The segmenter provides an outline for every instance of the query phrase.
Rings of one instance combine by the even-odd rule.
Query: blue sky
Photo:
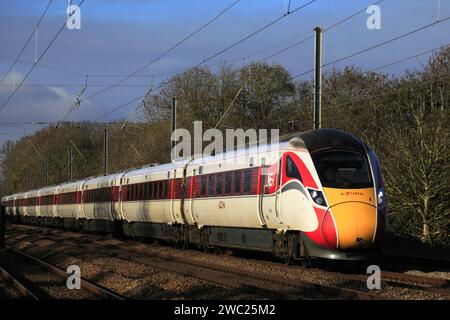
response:
[[[129,74],[146,63],[205,23],[234,1],[232,0],[209,1],[205,0],[86,0],[81,9],[81,30],[64,30],[40,63],[85,74]],[[83,103],[80,108],[70,116],[69,120],[92,120],[121,104],[145,93],[151,74],[155,74],[179,70],[196,64],[206,57],[222,49],[252,32],[283,14],[286,0],[241,0],[235,6],[204,30],[139,75],[143,76],[123,83],[128,86],[116,88]],[[4,110],[0,112],[0,144],[8,139],[15,139],[40,127],[27,125],[2,125],[1,122],[56,121],[70,103],[84,82],[84,77],[36,67],[30,76]],[[382,30],[368,30],[365,25],[368,14],[362,13],[324,35],[325,63],[414,29],[436,20],[438,0],[385,0],[380,4]],[[317,25],[326,27],[366,7],[376,1],[358,0],[319,0],[284,19],[270,28],[211,61],[215,62],[240,58],[276,43],[310,31]],[[2,58],[15,58],[47,4],[49,0],[0,0],[0,78],[5,74],[12,62]],[[449,43],[450,20],[383,47],[345,61],[335,66],[354,65],[366,70]],[[293,75],[313,68],[313,41],[311,40],[268,61],[284,65]],[[68,0],[54,0],[38,32],[38,54],[42,51],[65,20]],[[31,66],[19,63],[0,88],[0,104],[13,89],[12,84],[19,81]],[[102,89],[99,85],[108,85],[122,79],[90,76],[86,97]],[[397,74],[409,69],[418,68],[428,60],[427,55],[389,68],[386,72]],[[20,59],[33,62],[35,51],[34,38]],[[136,104],[132,104],[104,120],[117,119],[128,115]],[[441,19],[450,15],[450,0],[441,0],[440,13]],[[251,58],[258,60],[292,43],[292,41]],[[291,0],[291,8],[295,8],[307,2],[307,0]],[[166,78],[160,76],[153,79],[154,84]]]

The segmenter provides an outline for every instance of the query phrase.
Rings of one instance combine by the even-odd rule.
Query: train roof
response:
[[[19,192],[21,193],[17,193],[13,195],[16,196],[16,199],[22,199],[24,196],[25,198],[26,192]]]
[[[141,175],[156,173],[163,171],[167,171],[176,169],[181,168],[185,165],[186,161],[178,161],[176,162],[163,164],[159,165],[155,165],[147,166],[129,170],[125,173],[124,177],[128,177],[127,178],[136,176]]]
[[[42,195],[48,195],[56,191],[56,188],[59,186],[57,185],[50,185],[52,186],[47,186],[40,189],[41,196]]]
[[[85,185],[87,185],[95,183],[110,182],[116,179],[117,176],[123,173],[123,171],[119,172],[118,172],[106,175],[89,177],[84,180]]]
[[[256,155],[262,152],[277,152],[285,148],[290,147],[307,150],[308,152],[313,153],[330,149],[353,150],[361,152],[365,152],[365,143],[352,134],[338,129],[334,129],[324,128],[310,131],[294,133],[280,137],[280,141],[278,145],[274,144],[254,145],[247,148],[242,147],[235,149],[233,158],[251,155]],[[198,158],[191,161],[186,159],[175,162],[158,165],[148,165],[141,167],[124,170],[106,175],[88,177],[77,181],[64,183],[45,187],[35,190],[13,194],[3,197],[4,200],[24,197],[29,193],[52,193],[59,187],[64,189],[78,186],[83,183],[92,184],[106,182],[111,182],[121,175],[127,178],[181,168],[186,164],[195,165],[207,162],[214,162],[223,159],[227,160],[226,151],[225,152],[203,158]]]
[[[245,147],[238,147],[235,151],[235,157],[240,157],[246,155],[256,155],[262,152],[260,150],[267,150],[274,152],[282,150],[291,147],[298,149],[303,149],[313,153],[320,150],[333,149],[352,149],[364,152],[364,142],[363,142],[352,134],[339,129],[323,128],[325,129],[320,129],[294,133],[281,136],[279,144],[272,144],[254,145],[247,148]],[[200,164],[201,162],[216,161],[222,158],[224,154],[226,155],[227,151],[222,153],[218,153],[214,156],[207,156],[209,157],[195,159],[191,164]]]
[[[247,148],[245,147],[239,147],[234,150],[230,151],[226,151],[203,157],[196,158],[188,164],[191,165],[199,165],[211,162],[223,161],[225,163],[232,162],[236,159],[244,157],[255,156],[264,154],[269,153],[278,152],[284,148],[288,146],[288,142],[281,142],[278,144],[271,144],[253,145]]]
[[[330,149],[353,150],[361,152],[365,152],[364,143],[359,139],[352,134],[342,130],[334,129],[330,129],[321,129],[313,130],[297,134],[292,137],[290,141],[291,141],[297,137],[303,141],[306,147],[310,153],[314,153],[320,151]]]
[[[69,182],[61,184],[58,186],[59,190],[57,191],[63,192],[68,191],[72,191],[81,187],[85,180],[76,180],[78,181]]]
[[[25,193],[27,197],[30,195],[37,195],[39,193],[40,189],[33,189],[35,190],[30,190]]]

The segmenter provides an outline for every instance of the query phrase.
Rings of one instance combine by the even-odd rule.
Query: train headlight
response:
[[[380,207],[381,206],[384,204],[384,191],[383,189],[379,189],[377,195],[377,203]]]
[[[319,204],[317,205],[325,206],[327,205],[324,197],[322,192],[317,190],[308,189],[309,193],[310,193],[311,197],[315,203]]]

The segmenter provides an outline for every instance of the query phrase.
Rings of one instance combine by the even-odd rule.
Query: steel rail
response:
[[[33,299],[34,300],[40,300],[38,296],[33,293],[30,289],[5,269],[4,267],[0,266],[0,275],[6,280],[12,283],[13,285],[22,295],[27,296]]]
[[[126,300],[126,297],[107,288],[95,283],[85,279],[81,278],[81,286],[90,291],[106,299],[119,300]],[[21,250],[6,244],[6,248],[15,253],[35,262],[46,269],[59,276],[63,278],[67,278],[67,273],[62,269],[46,262],[36,257],[24,252]]]
[[[154,253],[144,252],[140,250],[132,250],[120,254],[122,258],[131,260],[140,263],[152,266],[159,269],[164,269],[168,270],[168,262],[172,262],[171,271],[179,273],[183,270],[179,265],[185,265],[184,270],[190,269],[191,273],[184,274],[208,281],[223,284],[222,280],[216,282],[212,277],[208,277],[206,272],[198,272],[201,268],[216,272],[225,273],[243,278],[251,278],[258,281],[276,283],[286,288],[301,289],[307,289],[312,292],[321,292],[325,294],[350,299],[384,299],[384,297],[367,292],[346,288],[338,287],[331,285],[318,284],[302,280],[294,280],[283,277],[275,276],[269,273],[250,271],[222,266],[212,263],[201,262],[191,259],[181,258]],[[381,270],[381,280],[390,283],[399,283],[414,286],[410,289],[427,291],[446,296],[450,296],[450,281],[446,279],[432,277],[423,275],[410,274]],[[330,271],[320,270],[320,272],[325,273],[336,278],[355,281],[367,281],[367,275],[363,274],[348,274]],[[120,245],[112,245],[112,249],[117,250],[121,250]],[[232,281],[229,276],[226,280],[230,286]],[[84,248],[93,248],[78,243],[78,245]],[[242,280],[242,284],[250,285],[248,281]],[[305,298],[303,293],[300,298]],[[14,237],[17,241],[23,241]],[[166,261],[166,263],[161,263],[161,261]],[[293,268],[303,268],[298,266]]]

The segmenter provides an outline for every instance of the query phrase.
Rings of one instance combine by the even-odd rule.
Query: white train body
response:
[[[379,164],[374,153],[358,139],[353,136],[338,130],[323,129],[298,135],[276,146],[253,147],[196,160],[133,169],[105,176],[95,177],[1,198],[9,216],[16,214],[26,219],[37,219],[51,225],[55,218],[64,226],[79,229],[112,232],[120,230],[131,236],[144,236],[196,243],[203,246],[223,246],[275,251],[277,255],[283,256],[293,250],[296,258],[310,256],[344,259],[360,258],[353,251],[372,247],[379,232],[384,230],[385,208],[384,198],[380,199],[383,189]],[[282,247],[291,242],[295,243],[295,249]]]

